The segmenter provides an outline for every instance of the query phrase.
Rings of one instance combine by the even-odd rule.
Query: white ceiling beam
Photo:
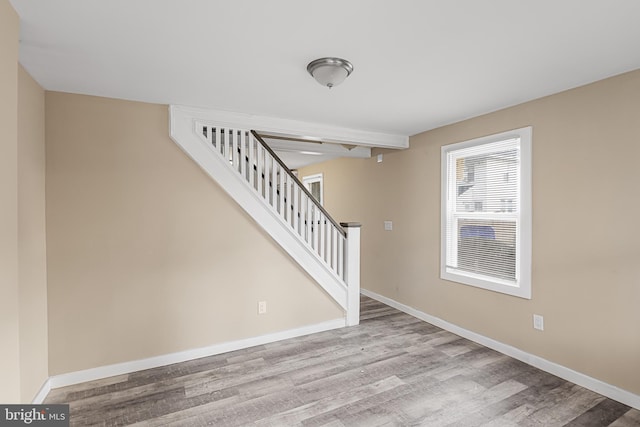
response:
[[[200,121],[213,123],[234,128],[248,129],[280,136],[285,136],[342,144],[351,144],[370,147],[379,147],[397,149],[404,149],[409,147],[409,136],[405,135],[382,133],[316,123],[249,114],[174,105],[170,105],[170,109],[178,109]]]

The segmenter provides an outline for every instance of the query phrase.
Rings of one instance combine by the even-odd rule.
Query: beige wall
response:
[[[209,178],[168,138],[168,108],[163,106],[52,92],[46,92],[46,196],[49,320],[49,370],[52,375],[156,356],[289,329],[344,317],[342,310]],[[267,301],[268,314],[258,316],[256,303],[261,300]]]
[[[17,103],[17,76],[19,20],[8,0],[0,0],[0,127],[2,134],[0,141],[0,336],[2,340],[0,347],[0,402],[7,403],[19,402],[20,396],[19,329],[18,295],[18,235],[17,231],[18,215],[17,180]]]
[[[48,377],[46,256],[45,211],[45,150],[44,127],[44,91],[21,66],[19,66],[18,83],[18,243],[20,363],[21,389],[21,401],[30,403]]]
[[[640,119],[640,70],[414,136],[407,151],[384,151],[384,161],[342,159],[302,169],[300,175],[324,172],[325,205],[339,220],[362,221],[362,286],[427,313],[640,395],[640,267],[640,241],[637,230],[630,227],[640,215],[638,164],[640,157],[638,126]],[[526,300],[441,280],[439,276],[440,228],[440,146],[521,127],[533,125],[533,255],[532,300]],[[533,312],[545,317],[545,332],[535,331],[532,327]],[[383,230],[383,220],[393,220],[394,230],[387,233]]]

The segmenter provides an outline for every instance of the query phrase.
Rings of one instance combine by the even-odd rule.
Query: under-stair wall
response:
[[[344,310],[348,326],[359,323],[359,224],[338,224],[314,198],[278,157],[264,142],[256,132],[241,125],[218,122],[214,119],[195,115],[192,110],[170,106],[170,130],[172,139],[256,221]]]

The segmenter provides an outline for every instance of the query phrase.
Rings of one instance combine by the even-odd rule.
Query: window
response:
[[[323,174],[318,174],[314,175],[308,176],[303,177],[302,181],[305,186],[318,202],[323,206]]]
[[[448,280],[525,298],[531,297],[531,126],[512,131],[459,143],[443,146],[442,151],[441,278]]]

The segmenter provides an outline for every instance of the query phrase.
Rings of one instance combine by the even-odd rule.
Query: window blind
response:
[[[447,268],[471,275],[486,276],[504,281],[516,283],[518,264],[517,247],[520,206],[519,195],[520,169],[520,138],[513,138],[508,140],[458,149],[447,154],[447,164],[448,176],[447,183],[446,264]]]

